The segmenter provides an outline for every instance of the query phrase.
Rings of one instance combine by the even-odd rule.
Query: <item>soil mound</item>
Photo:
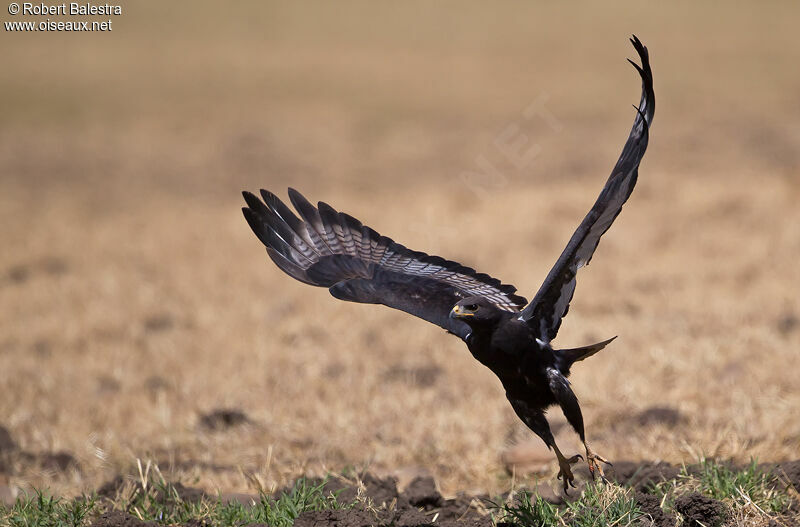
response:
[[[726,507],[722,502],[698,493],[690,493],[677,498],[675,502],[675,508],[684,518],[684,524],[690,527],[714,527],[723,525],[728,516]]]
[[[0,424],[0,455],[4,452],[9,452],[13,451],[17,449],[17,445],[16,443],[7,429]]]
[[[102,514],[96,521],[92,523],[92,527],[156,527],[158,524],[154,522],[145,522],[127,513],[120,511],[110,511]]]
[[[217,409],[201,416],[199,422],[201,427],[208,431],[221,431],[249,423],[250,420],[245,413],[239,410],[230,408]]]

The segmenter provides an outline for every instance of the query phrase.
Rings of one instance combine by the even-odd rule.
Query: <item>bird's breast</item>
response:
[[[519,387],[529,384],[542,384],[546,386],[546,380],[543,374],[547,366],[551,365],[553,360],[552,352],[548,353],[548,349],[542,348],[531,336],[526,327],[523,332],[518,328],[501,328],[490,334],[473,333],[466,341],[469,349],[475,359],[495,373],[507,389],[512,385]]]

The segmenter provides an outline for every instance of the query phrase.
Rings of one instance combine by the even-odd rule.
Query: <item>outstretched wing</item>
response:
[[[248,207],[242,209],[247,222],[265,246],[270,257],[283,271],[298,280],[316,286],[328,287],[334,297],[353,302],[381,304],[404,311],[438,325],[463,338],[469,333],[468,325],[449,317],[450,311],[460,299],[472,296],[483,296],[501,309],[516,313],[527,303],[526,299],[515,294],[515,287],[452,261],[411,250],[376,232],[349,215],[339,212],[321,201],[316,208],[297,191],[289,189],[290,200],[299,214],[300,219],[274,194],[261,189],[263,201],[251,193],[243,192]]]
[[[532,326],[542,340],[550,341],[555,338],[563,318],[567,314],[576,284],[576,274],[578,269],[589,263],[601,237],[609,228],[632,192],[638,176],[638,167],[647,147],[649,130],[654,114],[655,105],[652,75],[647,48],[634,35],[631,41],[641,59],[642,67],[629,60],[638,71],[642,79],[642,96],[631,132],[618,161],[597,200],[572,237],[558,260],[530,304],[523,309],[519,317]]]

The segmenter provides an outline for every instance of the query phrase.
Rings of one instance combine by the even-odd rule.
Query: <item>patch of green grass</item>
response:
[[[336,496],[331,494],[325,495],[323,490],[325,481],[316,485],[309,485],[305,479],[300,479],[295,484],[290,493],[281,495],[277,501],[261,496],[261,508],[264,512],[263,520],[259,520],[273,527],[291,527],[301,512],[336,509],[349,508],[354,504],[339,505]]]
[[[0,503],[0,525],[8,525],[12,527],[79,527],[85,524],[86,520],[91,512],[96,509],[97,503],[93,498],[70,501],[50,496],[40,491],[36,491],[34,495],[19,498],[11,509],[7,509]]]
[[[779,512],[784,510],[788,504],[788,497],[776,491],[771,484],[771,476],[758,468],[756,461],[752,460],[750,464],[743,469],[733,470],[727,465],[719,463],[713,460],[701,459],[700,466],[700,472],[697,476],[699,483],[699,491],[713,498],[720,500],[730,499],[741,505],[754,504],[767,512]]]
[[[612,484],[592,484],[588,485],[579,499],[568,503],[565,507],[560,508],[535,495],[525,492],[520,493],[516,502],[507,503],[500,507],[498,522],[505,522],[518,527],[549,527],[557,525],[568,525],[578,527],[621,527],[634,525],[643,514],[632,495],[631,490]]]
[[[492,502],[493,505],[500,510],[498,521],[502,521],[517,527],[547,527],[559,524],[560,513],[557,507],[546,501],[537,495],[533,495],[527,492],[523,492],[519,494],[518,501],[514,503],[505,503],[501,507]]]
[[[684,466],[677,478],[655,485],[656,492],[667,496],[666,503],[670,509],[676,496],[688,492],[698,492],[712,498],[726,502],[733,508],[754,507],[766,513],[777,513],[785,511],[790,501],[788,495],[776,489],[772,483],[774,477],[758,468],[756,460],[752,460],[748,465],[742,468],[733,468],[728,464],[705,458],[701,458],[696,468]]]
[[[324,494],[325,481],[313,484],[305,479],[298,479],[292,489],[276,498],[262,493],[258,501],[251,505],[206,498],[195,501],[182,500],[177,487],[159,477],[154,481],[145,478],[146,485],[140,484],[123,490],[114,501],[102,501],[92,497],[67,500],[51,497],[41,492],[19,499],[9,510],[0,504],[0,525],[15,527],[85,527],[95,518],[104,512],[112,510],[122,510],[142,520],[153,521],[166,525],[183,524],[191,520],[203,520],[216,526],[231,527],[257,523],[265,523],[273,527],[291,527],[298,516],[305,511],[349,508],[353,504],[340,504],[334,494]]]
[[[579,527],[612,526],[625,526],[634,524],[643,514],[630,490],[613,484],[604,484],[590,483],[586,488],[581,499],[570,503],[568,507],[570,524]]]

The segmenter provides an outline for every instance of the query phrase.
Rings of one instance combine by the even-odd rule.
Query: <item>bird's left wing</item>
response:
[[[652,75],[647,48],[635,36],[630,40],[639,55],[642,63],[641,67],[629,59],[642,77],[642,96],[631,132],[618,161],[597,200],[572,237],[558,260],[530,304],[524,308],[519,317],[533,327],[540,339],[549,342],[555,338],[563,318],[567,312],[575,289],[577,269],[589,263],[601,237],[609,228],[632,192],[638,176],[638,167],[647,147],[649,130],[654,115],[655,103]]]
[[[363,303],[381,304],[404,311],[440,326],[464,339],[469,332],[469,327],[461,321],[449,318],[450,311],[460,299],[473,296],[484,297],[500,309],[518,313],[528,301],[515,293],[515,287],[453,261],[411,250],[363,225],[356,219],[321,202],[315,207],[297,191],[289,189],[290,200],[299,214],[299,219],[275,194],[261,190],[263,200],[247,192],[242,193],[248,206],[242,209],[247,222],[265,246],[270,257],[283,271],[298,280],[311,285],[328,287],[332,295],[338,299]]]

